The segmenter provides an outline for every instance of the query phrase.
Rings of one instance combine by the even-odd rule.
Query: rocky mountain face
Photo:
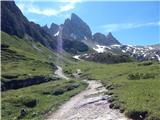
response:
[[[111,32],[106,36],[104,34],[100,33],[95,33],[93,36],[93,41],[100,45],[107,45],[120,44],[120,42],[113,36]]]
[[[20,10],[16,5],[14,1],[3,1],[1,2],[2,8],[1,22],[2,24],[2,31],[7,33],[11,35],[15,35],[21,38],[30,39],[34,40],[39,42],[45,46],[50,49],[57,50],[58,42],[59,29],[59,25],[52,23],[49,29],[47,25],[46,25],[42,27],[40,25],[33,22],[31,22],[24,16]],[[78,53],[83,51],[88,50],[88,46],[81,42],[74,41],[72,37],[62,37],[63,44],[62,46],[65,51],[72,53]],[[74,31],[74,34],[80,38],[84,35],[88,36],[87,37],[91,37],[91,33],[90,32],[90,36],[85,31],[86,27],[83,22],[79,17],[74,14],[72,14],[71,18],[71,30],[69,29],[70,32]],[[67,28],[66,23],[63,25],[64,29],[63,33],[66,33],[64,32]],[[79,27],[85,28],[81,30],[78,29],[82,29]],[[80,47],[75,47],[75,46],[79,46]],[[72,27],[75,26],[74,29]],[[77,25],[81,24],[80,25],[80,26]],[[70,36],[70,34],[67,35]]]
[[[71,16],[70,20],[69,18],[65,20],[64,24],[62,24],[63,28],[62,35],[63,39],[76,40],[80,41],[83,40],[88,40],[86,39],[91,40],[92,38],[92,33],[89,27],[81,18],[76,15],[77,14],[72,13]],[[56,24],[52,23],[50,28],[49,29],[47,25],[43,26],[43,29],[52,36],[57,36],[58,32],[59,32],[58,27],[60,27]]]
[[[129,56],[124,54],[114,54],[105,52],[103,53],[93,53],[87,56],[88,55],[83,55],[79,58],[84,59],[89,61],[93,61],[101,63],[113,64],[118,63],[131,62],[135,60],[133,59]]]
[[[56,36],[56,32],[57,33],[59,29],[59,25],[58,25],[54,23],[52,23],[49,29],[47,25],[46,25],[42,27],[43,29],[53,37]]]
[[[116,54],[126,54],[137,59],[138,60],[155,60],[160,61],[160,47],[159,45],[151,46],[137,46],[121,45],[121,44],[110,32],[107,36],[101,33],[95,33],[92,37],[92,33],[91,30],[87,24],[79,17],[75,14],[73,12],[70,19],[66,19],[64,23],[65,24],[62,24],[63,29],[62,31],[63,47],[65,51],[72,53],[77,54],[80,52],[84,52],[90,49],[87,47],[90,46],[86,43],[88,43],[92,46],[89,47],[91,48],[98,52],[110,52]],[[20,10],[16,5],[14,1],[2,1],[1,4],[1,30],[11,35],[15,35],[21,38],[32,39],[41,43],[48,48],[53,49],[57,49],[58,38],[59,32],[59,25],[52,23],[50,28],[46,25],[42,27],[39,25],[33,22],[28,21],[28,19],[24,16]]]
[[[145,46],[135,46],[127,45],[123,45],[118,49],[121,49],[122,52],[129,55],[130,56],[131,56],[140,61],[149,60],[153,60],[160,61],[160,45],[159,47]]]
[[[110,31],[106,37],[108,44],[112,45],[115,44],[121,44],[112,34]]]
[[[79,54],[83,52],[85,52],[89,50],[89,47],[87,45],[80,41],[76,40],[72,40],[64,39],[63,42],[63,49],[67,52],[71,53],[72,54]]]
[[[148,60],[153,60],[160,61],[160,45],[152,46],[140,46],[124,45],[110,45],[106,46],[96,45],[96,47],[92,48],[99,53],[108,53],[121,54],[125,54],[131,57],[136,59],[137,60],[141,61]]]
[[[46,31],[42,29],[40,25],[36,24],[33,22],[29,22],[27,18],[24,16],[20,10],[16,5],[14,1],[2,1],[1,4],[1,30],[11,35],[15,35],[21,38],[33,39],[38,41],[44,45],[50,48],[50,47],[53,48],[56,46],[52,43],[53,44],[49,44],[53,41],[53,39]]]
[[[81,17],[80,19],[76,14],[72,13],[71,18],[72,19],[66,19],[63,25],[63,38],[71,39],[75,40],[79,40],[90,39],[92,38],[92,33],[88,25],[82,20],[81,21]]]

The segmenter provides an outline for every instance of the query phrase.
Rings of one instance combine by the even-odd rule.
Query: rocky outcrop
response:
[[[49,29],[47,25],[46,25],[42,27],[45,31],[53,37],[57,36],[55,35],[58,31],[59,27],[60,26],[54,23],[52,23]]]
[[[111,32],[110,31],[106,37],[107,40],[110,45],[116,44],[120,44],[120,42],[113,36]]]
[[[53,35],[58,32],[59,26],[59,25],[52,23],[50,27],[50,33]]]
[[[50,78],[52,77],[40,76],[35,76],[30,78],[20,80],[14,79],[6,81],[2,81],[1,88],[2,91],[5,91],[11,89],[16,89],[26,87],[32,85],[38,84],[46,82],[53,80],[55,80],[60,79],[56,77],[52,78],[54,77]]]
[[[120,42],[113,36],[111,32],[106,36],[104,34],[100,33],[95,33],[93,36],[93,41],[97,43],[98,44],[103,45],[107,45],[120,44]]]
[[[117,54],[117,55],[109,53],[93,53],[91,54],[87,55],[89,56],[83,56],[80,58],[90,61],[92,61],[100,63],[112,64],[121,63],[130,62],[134,61],[133,58],[132,58],[125,54]]]
[[[89,49],[87,45],[80,41],[72,40],[74,41],[70,40],[65,40],[64,38],[63,45],[63,49],[68,52],[72,54],[77,54],[88,51]]]

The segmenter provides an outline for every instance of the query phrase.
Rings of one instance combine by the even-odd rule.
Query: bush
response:
[[[132,80],[136,80],[140,79],[140,74],[138,73],[134,73],[136,74],[130,74],[128,75],[128,79]]]
[[[143,75],[142,78],[143,79],[155,78],[155,74],[153,73],[147,73]]]
[[[48,91],[44,91],[43,93],[42,91],[42,94],[47,95],[52,94]]]
[[[55,88],[57,89],[53,90],[52,95],[60,95],[64,93],[66,91],[62,88]]]
[[[37,100],[34,98],[30,96],[24,96],[19,99],[23,102],[21,103],[27,107],[31,108],[36,106],[37,104]]]
[[[94,54],[90,54],[90,56],[88,58],[84,57],[82,57],[82,58],[87,60],[101,63],[112,64],[118,63],[133,62],[134,61],[131,57],[125,54],[116,55],[111,53],[92,53]]]
[[[147,62],[143,62],[139,64],[137,65],[139,66],[148,66],[153,64],[153,62],[151,61],[145,61]]]
[[[147,111],[141,111],[135,110],[131,110],[127,112],[126,115],[130,118],[134,120],[143,120],[147,117],[148,113]]]
[[[132,73],[128,75],[128,79],[131,80],[135,80],[144,79],[155,78],[155,73],[144,73],[146,74],[142,73]]]
[[[77,83],[73,83],[68,85],[67,84],[66,89],[67,91],[72,90],[79,87],[81,85]]]

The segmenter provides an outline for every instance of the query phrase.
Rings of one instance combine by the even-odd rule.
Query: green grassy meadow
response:
[[[131,118],[136,119],[134,116],[136,114],[141,114],[139,113],[145,114],[145,118],[151,120],[159,120],[160,118],[160,64],[156,62],[151,62],[151,64],[147,64],[150,62],[133,62],[129,63],[113,64],[103,64],[83,61],[76,64],[73,64],[65,67],[65,71],[68,73],[73,72],[77,69],[81,69],[83,73],[81,76],[88,79],[92,79],[101,80],[102,82],[106,87],[109,91],[107,94],[111,95],[111,108],[120,109],[121,112],[125,112],[126,115]],[[139,79],[135,79],[131,80],[127,77],[131,74],[137,74],[137,73],[143,76]],[[153,77],[148,76],[151,74]]]
[[[47,112],[48,113],[50,111],[55,111],[58,107],[59,106],[66,101],[71,97],[83,90],[86,86],[86,84],[82,82],[75,80],[77,81],[72,80],[68,81],[64,80],[56,80],[58,81],[54,81],[32,86],[19,89],[15,90],[11,90],[4,92],[2,92],[2,119],[5,120],[17,120],[20,115],[21,108],[26,110],[26,114],[23,118],[22,116],[21,119],[28,120],[43,120]],[[63,92],[63,93],[58,94],[54,94],[54,91],[59,89],[61,90],[62,88]],[[75,87],[69,87],[73,85],[73,84],[77,84],[80,86],[73,88]]]
[[[60,105],[66,101],[71,97],[83,90],[88,85],[78,80],[70,80],[68,81],[55,78],[49,82],[39,84],[13,90],[3,91],[1,99],[2,105],[2,120],[15,120],[19,119],[30,120],[43,120],[46,114],[50,111],[55,111]],[[56,69],[55,65],[58,64],[57,59],[57,54],[49,49],[45,47],[41,44],[32,40],[21,39],[15,36],[9,35],[1,31],[2,43],[1,41],[2,52],[1,56],[2,62],[2,70],[1,77],[2,75],[1,83],[14,80],[25,80],[32,77],[37,76],[45,76],[43,77],[53,76]],[[71,62],[70,56],[66,55],[64,56],[61,62],[65,64]],[[25,111],[25,115],[22,115],[21,112],[23,110]]]
[[[102,64],[93,62],[83,61],[78,61],[71,59],[70,55],[65,53],[63,59],[61,66],[62,66],[66,75],[71,76],[72,73],[76,72],[77,69],[81,69],[82,73],[80,79],[96,80],[100,80],[109,91],[105,94],[111,95],[110,101],[110,108],[117,109],[125,113],[125,115],[136,120],[142,120],[136,117],[141,115],[147,120],[160,120],[160,63],[156,62],[135,62],[115,64]],[[69,80],[71,81],[59,80],[57,79],[49,82],[22,88],[14,90],[10,90],[2,92],[2,120],[10,120],[23,119],[27,120],[31,119],[35,120],[39,120],[43,119],[46,114],[50,111],[55,111],[59,105],[70,99],[69,98],[83,90],[84,90],[87,85],[82,82],[78,80]],[[2,61],[2,77],[1,82],[14,79],[19,80],[27,79],[32,76],[47,76],[54,75],[55,69],[56,71],[55,65],[58,64],[56,60],[57,56],[54,52],[48,49],[39,43],[32,40],[21,39],[17,37],[9,35],[1,31],[2,39],[2,53],[1,57]],[[26,114],[21,118],[19,118],[20,112],[24,107]]]

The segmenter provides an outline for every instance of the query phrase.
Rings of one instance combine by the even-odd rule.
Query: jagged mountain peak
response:
[[[49,28],[47,25],[46,25],[42,27],[45,31],[53,37],[53,35],[54,37],[57,32],[59,27],[60,26],[54,23],[53,22],[50,26]]]
[[[112,34],[110,31],[107,36],[106,37],[106,38],[110,44],[121,44]]]
[[[74,18],[79,18],[79,16],[74,13],[71,14],[71,19]]]
[[[85,22],[83,21],[82,20],[79,16],[74,13],[72,13],[71,16],[71,21],[78,21],[76,20],[80,21]]]
[[[58,27],[58,25],[54,23],[52,23],[50,27],[50,29],[57,27]]]
[[[97,43],[98,44],[103,45],[107,45],[120,44],[120,42],[113,36],[111,32],[110,31],[106,37],[104,34],[97,32],[99,33],[95,33],[93,36],[93,41]]]
[[[111,32],[109,32],[107,36],[109,36],[113,37],[113,36]]]
[[[42,27],[46,30],[50,29],[49,28],[47,24]]]
[[[65,38],[79,40],[83,40],[84,38],[89,39],[93,38],[92,37],[92,33],[91,30],[87,24],[78,16],[74,13],[72,13],[71,16],[70,20],[68,17],[65,21],[63,27],[63,37]]]

